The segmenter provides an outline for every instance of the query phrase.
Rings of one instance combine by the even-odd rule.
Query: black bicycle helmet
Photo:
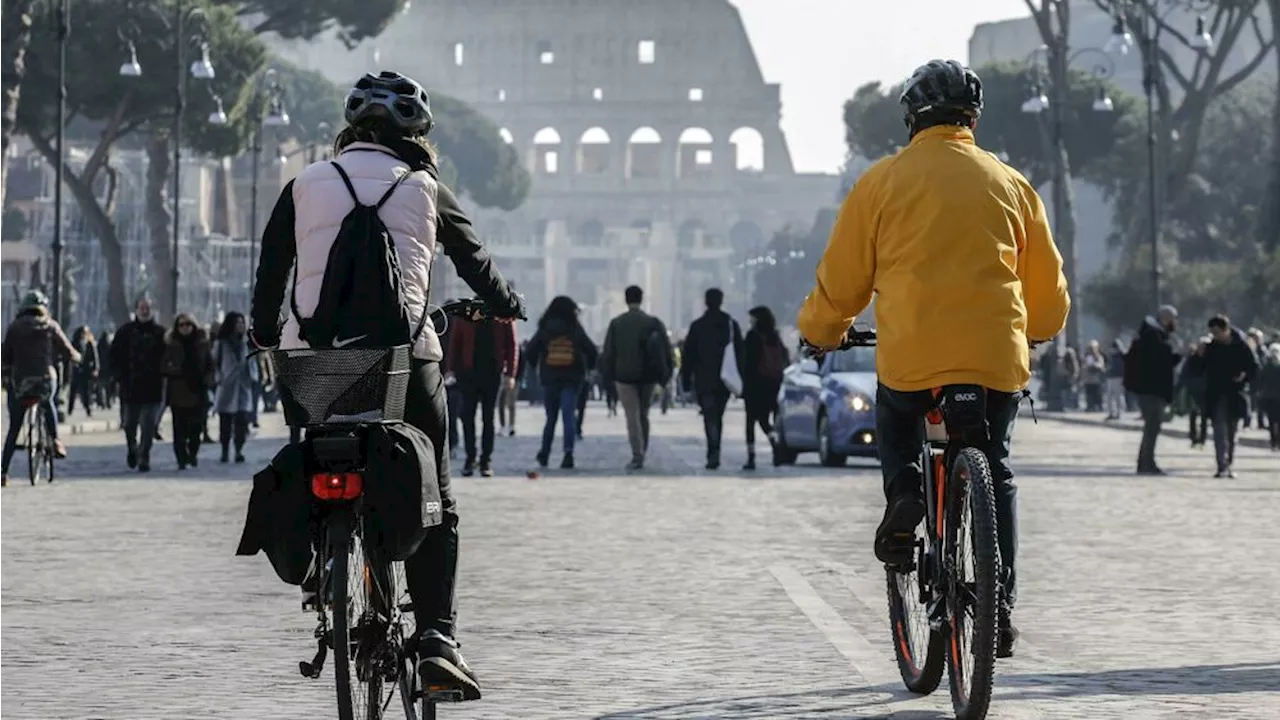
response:
[[[421,85],[412,79],[393,71],[381,71],[376,76],[368,73],[358,80],[347,96],[344,108],[345,121],[352,125],[369,118],[383,118],[398,128],[415,135],[427,135],[434,125],[428,93]]]
[[[954,60],[932,60],[915,70],[904,86],[900,99],[908,116],[916,116],[940,110],[958,111],[974,120],[980,116],[984,105],[982,83],[974,71]]]

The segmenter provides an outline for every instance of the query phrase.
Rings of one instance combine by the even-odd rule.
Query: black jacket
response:
[[[685,388],[691,387],[698,393],[728,393],[720,376],[725,350],[729,345],[730,331],[733,339],[733,349],[741,372],[743,356],[743,339],[740,326],[721,310],[709,310],[692,323],[684,342],[681,366],[681,377]]]
[[[1174,372],[1181,358],[1175,351],[1171,334],[1157,323],[1154,318],[1148,316],[1139,329],[1138,334],[1125,359],[1125,388],[1138,395],[1153,395],[1172,403],[1174,386]]]
[[[780,351],[786,360],[782,363],[784,367],[790,363],[790,355],[779,337],[766,338],[762,332],[752,329],[746,333],[743,344],[743,362],[740,369],[744,385],[744,398],[759,399],[775,398],[781,383],[781,377],[766,377],[759,372],[767,345],[772,353]]]
[[[666,384],[672,375],[673,355],[667,331],[661,320],[635,307],[610,321],[600,359],[600,370],[604,382],[618,381],[627,384]]]
[[[598,350],[579,323],[570,324],[558,318],[550,318],[544,327],[540,327],[529,341],[523,354],[529,363],[534,363],[539,369],[539,376],[542,387],[559,386],[569,384],[581,384],[588,372],[596,367],[598,356]],[[549,366],[545,363],[549,343],[556,338],[567,336],[573,341],[575,355],[573,365],[566,367],[557,367]]]
[[[119,381],[119,394],[122,401],[131,404],[155,404],[163,401],[164,389],[163,360],[166,350],[166,331],[154,318],[144,323],[135,319],[121,327],[114,337],[110,351],[112,367]]]
[[[1244,417],[1248,411],[1246,387],[1257,375],[1258,369],[1257,357],[1240,330],[1232,327],[1230,341],[1226,343],[1212,342],[1206,345],[1204,353],[1204,369],[1206,380],[1205,400],[1207,408],[1213,409],[1218,402],[1229,401],[1232,414],[1237,417]],[[1235,380],[1243,374],[1243,379]]]
[[[523,310],[522,302],[502,276],[476,234],[469,219],[460,207],[457,198],[444,184],[439,183],[437,199],[437,242],[453,263],[458,274],[489,307],[494,316],[518,316]],[[295,215],[292,180],[283,189],[264,230],[250,316],[257,341],[270,345],[278,339],[282,308],[288,286],[289,274],[296,256]],[[432,166],[421,167],[435,177],[437,173]]]

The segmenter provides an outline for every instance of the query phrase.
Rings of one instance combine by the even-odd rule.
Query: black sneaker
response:
[[[914,545],[915,529],[923,519],[926,511],[922,490],[917,482],[913,485],[908,478],[899,483],[899,488],[889,500],[882,520],[876,531],[874,546],[876,558],[887,565],[899,565],[909,562]]]
[[[644,466],[644,460],[639,458],[633,458],[625,468],[629,471],[636,471],[643,470]]]
[[[474,475],[475,469],[475,460],[472,458],[468,458],[465,462],[462,471],[462,475],[468,477]]]
[[[483,477],[493,477],[495,474],[490,461],[482,461],[480,464],[480,475]]]
[[[129,450],[127,453],[127,458],[126,460],[128,468],[133,469],[137,468],[137,456],[135,450]]]
[[[482,697],[477,677],[460,654],[457,642],[434,631],[430,631],[422,636],[416,643],[418,656],[418,670],[424,692],[429,693],[453,690],[460,691],[464,701],[478,700]]]
[[[147,473],[151,471],[149,460],[144,459],[139,462],[138,467],[138,471],[143,473]]]
[[[543,452],[539,452],[536,456],[537,463],[540,467],[545,468],[548,466],[549,458],[549,453]]]
[[[1003,659],[1012,658],[1015,654],[1017,642],[1021,634],[1012,623],[1007,623],[999,627],[998,631],[996,655],[997,659]]]
[[[563,469],[573,469],[575,466],[574,461],[574,457],[572,453],[566,453],[563,457],[560,466]]]

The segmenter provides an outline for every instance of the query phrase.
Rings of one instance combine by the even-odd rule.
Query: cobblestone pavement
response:
[[[464,523],[459,634],[484,683],[485,700],[440,710],[448,718],[949,718],[947,690],[920,699],[901,692],[889,641],[881,576],[870,556],[870,538],[883,504],[877,468],[869,462],[834,471],[813,464],[754,473],[701,471],[700,421],[691,409],[654,417],[653,470],[634,476],[620,471],[627,457],[621,422],[592,404],[576,469],[527,480],[542,411],[521,406],[520,436],[499,439],[498,478],[457,480]],[[157,448],[151,476],[127,472],[118,434],[77,435],[53,486],[13,485],[2,493],[2,701],[6,719],[333,718],[332,674],[305,681],[295,667],[312,652],[312,618],[299,612],[297,589],[280,584],[264,558],[234,558],[252,469],[263,464],[284,435],[277,416],[249,446],[247,466],[221,465],[208,445],[201,468],[178,475],[167,444]],[[999,663],[994,718],[1183,718],[1191,720],[1280,717],[1280,628],[1273,603],[1280,594],[1280,457],[1243,447],[1236,480],[1213,480],[1211,455],[1165,438],[1159,456],[1173,476],[1156,480],[1131,475],[1136,434],[1044,421],[1019,424],[1015,453],[1022,494],[1021,601],[1017,618],[1026,638],[1018,658]],[[740,409],[732,409],[727,424],[726,466],[736,468],[742,457]]]

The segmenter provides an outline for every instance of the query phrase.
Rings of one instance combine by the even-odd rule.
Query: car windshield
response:
[[[830,372],[875,372],[875,349],[871,347],[854,347],[831,355]]]

